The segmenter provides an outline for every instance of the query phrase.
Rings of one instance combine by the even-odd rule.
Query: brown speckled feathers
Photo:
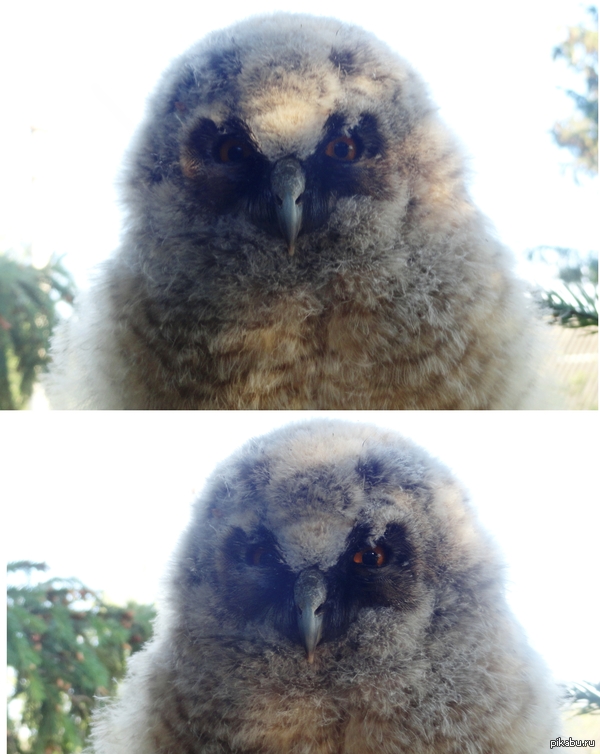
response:
[[[125,199],[129,213],[122,246],[103,269],[95,286],[78,304],[76,315],[59,331],[53,347],[54,365],[46,385],[54,406],[59,408],[214,409],[499,409],[537,406],[535,325],[522,286],[513,275],[509,256],[469,197],[460,149],[439,119],[421,80],[409,66],[370,34],[332,19],[277,13],[242,22],[206,38],[173,63],[161,81],[127,159]]]
[[[506,604],[501,563],[493,545],[478,524],[461,488],[444,467],[399,435],[367,425],[320,420],[289,426],[248,443],[215,471],[198,503],[172,563],[167,602],[160,615],[155,638],[146,649],[134,656],[120,698],[101,712],[94,725],[93,754],[418,754],[543,754],[557,734],[556,692]]]

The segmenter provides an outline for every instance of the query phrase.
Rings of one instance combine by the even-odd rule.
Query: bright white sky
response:
[[[472,0],[414,2],[306,0],[299,6],[289,0],[230,0],[226,3],[179,0],[153,4],[129,0],[107,0],[97,3],[74,0],[25,0],[5,5],[0,64],[5,81],[4,112],[0,121],[0,155],[3,177],[1,192],[0,249],[33,241],[37,260],[43,261],[51,251],[61,253],[81,284],[86,280],[85,271],[117,247],[120,221],[114,186],[123,153],[143,113],[144,101],[167,62],[209,31],[227,25],[252,13],[280,9],[337,16],[370,29],[409,60],[427,81],[444,118],[467,147],[474,175],[472,187],[476,200],[494,222],[502,239],[519,255],[528,248],[543,244],[575,247],[585,252],[596,248],[597,181],[583,178],[579,187],[561,167],[570,157],[554,145],[548,132],[555,121],[572,113],[572,102],[558,87],[579,86],[561,62],[552,62],[552,48],[564,39],[566,27],[584,19],[584,4],[576,0],[508,0],[493,4]]]
[[[5,412],[0,447],[4,514],[8,513],[5,548],[9,560],[42,560],[52,566],[51,576],[76,577],[120,604],[130,599],[153,601],[165,565],[187,521],[191,502],[218,461],[251,437],[316,412]],[[467,488],[484,525],[495,536],[506,558],[510,602],[536,648],[543,654],[558,679],[600,681],[598,630],[600,623],[597,572],[600,521],[596,477],[599,454],[596,412],[352,412],[328,412],[329,415],[392,427],[424,447],[450,467]]]

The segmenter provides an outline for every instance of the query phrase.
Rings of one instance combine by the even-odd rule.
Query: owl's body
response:
[[[128,160],[126,194],[129,218],[121,249],[106,265],[94,287],[56,338],[53,350],[55,363],[46,387],[57,408],[204,409],[484,409],[523,408],[535,405],[536,337],[522,286],[512,274],[510,258],[468,196],[461,152],[440,121],[421,81],[407,65],[367,32],[333,20],[300,15],[278,14],[242,22],[197,44],[165,73]]]
[[[543,754],[556,736],[555,693],[539,660],[532,653],[504,600],[502,568],[493,546],[480,529],[460,487],[443,467],[396,434],[365,425],[320,421],[288,427],[251,442],[215,471],[197,505],[174,560],[167,603],[150,646],[135,656],[119,700],[99,714],[92,740],[95,754],[405,754]]]

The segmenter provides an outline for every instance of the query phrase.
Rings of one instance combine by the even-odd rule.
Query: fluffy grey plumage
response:
[[[420,78],[409,66],[369,33],[335,20],[283,13],[244,21],[197,44],[169,68],[149,104],[147,117],[128,158],[125,198],[130,216],[122,246],[70,323],[58,334],[53,350],[55,365],[46,387],[57,408],[218,409],[498,409],[531,407],[535,372],[534,336],[522,286],[513,276],[510,258],[468,195],[461,151],[438,117]]]
[[[444,467],[398,435],[366,425],[320,420],[290,426],[249,443],[217,469],[195,507],[192,520],[179,545],[169,582],[168,604],[159,621],[155,640],[134,658],[120,700],[102,712],[95,724],[93,741],[95,754],[474,754],[543,754],[557,734],[554,691],[538,658],[533,655],[506,604],[499,555],[478,524],[463,491]]]

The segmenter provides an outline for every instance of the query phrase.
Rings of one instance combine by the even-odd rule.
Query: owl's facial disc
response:
[[[241,628],[249,624],[264,624],[272,627],[298,648],[303,646],[308,663],[312,664],[321,646],[342,638],[364,609],[393,608],[400,612],[412,609],[416,603],[418,586],[413,565],[413,549],[403,524],[389,523],[381,536],[373,536],[370,525],[359,523],[352,528],[341,548],[336,537],[328,536],[329,545],[338,555],[334,562],[323,566],[314,554],[319,551],[319,542],[310,543],[310,527],[305,527],[303,541],[295,543],[304,554],[304,566],[292,567],[289,562],[296,546],[284,536],[279,542],[271,530],[262,525],[247,532],[241,527],[231,528],[217,554],[215,563],[220,597]],[[207,562],[200,570],[211,569]],[[324,530],[320,536],[328,537]]]
[[[311,665],[314,661],[315,650],[321,638],[323,627],[323,608],[327,595],[327,589],[325,579],[322,573],[317,568],[310,568],[300,573],[294,587],[294,598],[298,613],[298,627],[307,651],[307,659]]]
[[[326,226],[339,198],[361,196],[382,199],[388,197],[387,172],[380,168],[385,149],[375,116],[364,112],[357,121],[338,113],[326,118],[312,152],[306,155],[292,149],[283,155],[263,148],[264,134],[255,134],[241,117],[232,117],[216,122],[206,117],[198,118],[183,137],[179,162],[188,186],[200,206],[209,207],[218,216],[230,214],[247,217],[254,226],[270,235],[282,238],[290,255],[294,255],[298,238],[312,233]]]

